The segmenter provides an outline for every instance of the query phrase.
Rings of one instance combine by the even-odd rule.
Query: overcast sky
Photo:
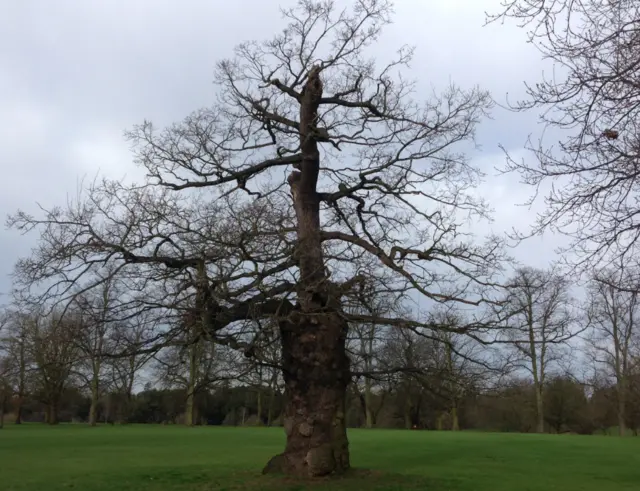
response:
[[[19,208],[36,211],[36,202],[46,207],[63,203],[75,193],[81,178],[92,178],[99,173],[120,179],[141,175],[133,164],[122,131],[148,118],[159,126],[182,118],[192,110],[213,102],[212,74],[216,60],[232,55],[233,46],[244,40],[269,38],[283,26],[278,7],[293,3],[286,0],[236,0],[230,3],[216,0],[55,0],[2,1],[0,28],[0,210],[3,216]],[[396,0],[396,15],[380,46],[381,53],[406,43],[417,47],[412,73],[427,89],[430,84],[441,86],[451,80],[464,87],[478,85],[490,91],[497,101],[504,102],[507,94],[523,96],[523,81],[538,81],[544,68],[537,50],[525,42],[525,33],[512,25],[484,26],[484,11],[498,9],[500,0]],[[502,232],[514,226],[524,228],[532,220],[533,212],[514,205],[527,197],[530,190],[519,185],[517,176],[495,178],[493,169],[505,160],[497,145],[502,144],[515,155],[524,155],[522,149],[528,134],[540,132],[534,114],[514,114],[496,108],[491,119],[481,125],[478,138],[483,148],[473,156],[490,175],[480,192],[490,200],[496,210],[492,231]],[[0,229],[0,292],[6,292],[10,285],[8,276],[17,257],[28,252],[36,237]],[[555,237],[545,237],[519,246],[515,255],[530,265],[545,266],[558,243]]]

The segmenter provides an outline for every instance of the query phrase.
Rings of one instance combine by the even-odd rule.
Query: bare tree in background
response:
[[[198,395],[210,388],[219,380],[223,378],[221,371],[226,368],[222,362],[223,358],[213,341],[201,335],[202,331],[201,324],[191,316],[187,316],[183,321],[186,325],[183,331],[183,336],[178,339],[178,343],[166,348],[155,357],[159,378],[162,384],[168,387],[184,389],[186,401],[184,422],[186,426],[195,426],[198,422],[195,400]]]
[[[449,330],[439,330],[435,327],[431,332],[431,370],[437,372],[442,382],[441,395],[445,400],[446,414],[450,422],[450,430],[455,431],[460,430],[459,410],[461,401],[470,391],[485,388],[487,379],[496,377],[505,370],[502,361],[498,364],[494,353],[487,347],[468,337],[455,333],[455,329],[464,326],[466,322],[463,315],[454,308],[440,307],[433,310],[428,317],[433,326],[448,326]]]
[[[554,272],[529,268],[520,268],[508,283],[509,292],[501,308],[509,310],[508,320],[505,331],[506,338],[516,351],[516,356],[520,361],[519,365],[532,375],[535,393],[537,432],[544,433],[544,389],[547,376],[554,362],[559,360],[568,341],[577,334],[576,327],[577,316],[570,293],[570,285],[566,279]]]
[[[375,416],[377,412],[373,403],[373,398],[376,379],[372,374],[377,369],[377,358],[379,349],[381,333],[386,329],[375,322],[369,323],[355,323],[350,326],[350,337],[352,341],[352,347],[348,350],[351,356],[352,370],[359,373],[354,382],[354,387],[358,394],[364,411],[365,423],[365,428],[373,428],[375,423]]]
[[[390,331],[384,340],[379,356],[381,364],[389,374],[390,384],[398,398],[399,406],[399,411],[404,421],[404,427],[409,430],[417,422],[422,396],[422,387],[424,379],[431,371],[433,359],[430,347],[430,341],[411,330],[400,330],[396,329]]]
[[[266,425],[271,427],[275,418],[274,410],[275,400],[278,394],[280,385],[281,360],[279,330],[276,322],[268,321],[265,326],[258,322],[254,326],[256,331],[252,336],[252,350],[253,356],[246,358],[237,364],[241,373],[240,380],[253,388],[256,392],[258,424],[263,424],[264,420],[263,416],[265,404],[264,395],[266,390],[268,397],[266,404]]]
[[[101,286],[76,297],[74,305],[83,319],[83,327],[78,331],[74,341],[78,348],[88,375],[87,380],[91,398],[91,403],[89,413],[89,423],[92,427],[97,425],[98,404],[102,394],[105,381],[105,359],[110,350],[109,342],[110,338],[110,332],[114,324],[110,319],[114,298],[123,293],[117,289],[118,278],[109,271],[105,271],[99,274],[97,281]]]
[[[365,427],[370,428],[374,427],[377,414],[380,410],[384,401],[386,393],[382,392],[377,407],[374,407],[374,391],[376,383],[385,380],[385,366],[377,362],[380,354],[385,334],[392,328],[381,324],[373,319],[381,319],[391,317],[402,318],[406,313],[402,307],[402,291],[398,292],[392,290],[387,282],[390,278],[385,278],[370,272],[360,288],[346,297],[344,301],[344,308],[347,313],[367,315],[371,320],[367,322],[350,322],[347,343],[347,348],[351,362],[351,369],[354,374],[354,388],[361,402],[365,419]],[[373,271],[376,265],[371,260],[369,264],[362,264],[363,270]]]
[[[488,94],[478,89],[466,90],[453,86],[419,104],[415,98],[415,85],[401,74],[413,51],[402,47],[391,61],[376,60],[368,49],[378,40],[392,10],[387,0],[358,0],[342,11],[332,2],[303,1],[284,13],[289,27],[267,43],[247,42],[237,48],[235,58],[217,64],[218,102],[159,132],[148,122],[130,132],[138,163],[148,171],[146,185],[129,188],[109,182],[90,189],[86,202],[49,212],[41,219],[18,213],[9,223],[20,230],[41,228],[41,241],[33,256],[18,263],[18,274],[25,288],[57,278],[47,295],[65,296],[66,288],[93,268],[109,263],[130,271],[141,293],[130,307],[163,309],[173,317],[195,308],[203,327],[217,342],[242,350],[248,357],[256,354],[244,327],[257,320],[276,320],[280,333],[285,394],[284,427],[288,438],[284,453],[273,458],[264,470],[304,476],[323,476],[350,468],[345,419],[345,396],[351,376],[345,343],[350,322],[373,322],[398,328],[420,328],[421,321],[346,312],[341,299],[364,282],[362,273],[352,266],[355,259],[368,254],[393,277],[392,290],[427,297],[430,301],[482,305],[493,293],[494,274],[503,254],[496,238],[482,242],[465,232],[470,221],[488,217],[488,208],[473,192],[482,176],[461,151],[473,139],[475,126],[492,104]],[[454,331],[472,336],[486,336],[487,324],[480,318]]]
[[[10,379],[12,369],[9,357],[0,349],[0,429],[4,429],[5,412],[11,398],[13,391]]]
[[[68,385],[71,376],[80,359],[80,355],[75,341],[81,328],[82,317],[75,312],[64,314],[57,311],[45,316],[36,311],[33,314],[33,320],[29,327],[28,336],[28,346],[30,355],[34,360],[37,377],[37,383],[41,392],[43,401],[46,405],[46,422],[51,425],[58,424],[58,414],[60,401],[64,390]]]
[[[640,88],[637,65],[640,52],[640,4],[634,1],[622,0],[503,0],[504,11],[490,19],[513,18],[528,30],[529,39],[553,66],[553,75],[527,87],[528,98],[514,106],[519,110],[538,109],[542,121],[547,127],[552,143],[542,141],[530,146],[535,159],[519,162],[510,158],[506,170],[518,172],[526,183],[538,188],[552,184],[545,196],[546,209],[540,214],[532,233],[541,233],[546,230],[559,231],[573,239],[563,251],[568,253],[567,259],[580,270],[589,272],[590,267],[598,264],[617,263],[635,254],[637,241],[640,237],[639,209],[637,200],[640,153]]]
[[[107,366],[107,371],[110,375],[109,383],[112,388],[113,394],[117,395],[120,400],[118,411],[114,416],[118,422],[126,422],[130,414],[134,388],[139,372],[143,369],[155,354],[155,350],[145,350],[148,339],[153,339],[157,332],[155,328],[158,320],[144,311],[125,320],[120,320],[114,323],[110,336],[109,342],[112,346],[113,356],[106,357],[104,362]]]
[[[18,309],[12,308],[5,310],[0,321],[0,350],[4,351],[7,371],[5,377],[13,388],[13,392],[15,396],[15,424],[22,424],[23,406],[27,391],[27,378],[28,372],[32,367],[32,361],[28,349],[28,334],[34,320],[31,316]]]
[[[617,414],[620,437],[626,434],[626,412],[629,394],[629,381],[633,366],[633,348],[640,335],[640,289],[637,284],[637,274],[632,274],[619,268],[612,270],[604,270],[594,275],[589,288],[589,316],[591,331],[588,340],[595,362],[606,367],[608,373],[614,376],[617,399]]]

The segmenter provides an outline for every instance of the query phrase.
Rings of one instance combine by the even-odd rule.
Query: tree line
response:
[[[489,345],[452,332],[412,330],[363,323],[350,325],[347,341],[352,377],[346,399],[346,421],[347,427],[449,430],[472,429],[487,431],[602,433],[636,434],[640,425],[640,347],[636,319],[640,313],[637,293],[610,276],[593,278],[587,290],[586,308],[571,295],[571,284],[555,272],[522,267],[509,281],[500,309],[510,311],[502,329],[498,343]],[[16,425],[25,421],[55,424],[62,421],[95,424],[156,423],[194,425],[283,425],[283,390],[277,329],[258,328],[263,338],[254,344],[251,359],[208,337],[193,339],[198,323],[183,317],[171,342],[145,350],[141,345],[167,328],[154,317],[141,315],[125,320],[109,318],[109,299],[122,294],[120,282],[110,276],[101,289],[74,296],[75,304],[64,312],[27,312],[12,308],[5,309],[0,340],[3,410]],[[436,307],[428,314],[433,325],[454,328],[466,323],[459,312]],[[392,304],[390,294],[366,295],[369,310],[407,310]]]
[[[534,228],[505,236],[478,234],[474,226],[492,216],[490,206],[478,191],[486,173],[465,154],[495,103],[488,91],[451,85],[422,97],[408,72],[414,48],[403,46],[391,57],[376,56],[375,46],[393,14],[388,0],[357,0],[344,8],[331,1],[302,0],[282,12],[287,26],[270,40],[244,43],[215,67],[216,100],[164,129],[147,120],[127,132],[135,161],[147,174],[138,184],[100,178],[81,187],[75,200],[32,215],[20,210],[8,217],[9,228],[38,237],[34,249],[15,263],[11,304],[6,306],[2,327],[2,406],[19,421],[28,416],[54,423],[72,417],[88,421],[217,422],[282,424],[287,437],[284,451],[271,459],[264,470],[312,478],[350,469],[347,426],[593,432],[616,426],[621,435],[637,429],[638,343],[636,313],[639,288],[637,200],[637,23],[640,7],[630,2],[508,0],[491,20],[517,19],[546,58],[562,68],[562,76],[527,86],[529,96],[513,110],[541,109],[541,120],[561,144],[529,144],[530,158],[517,162],[508,155],[503,171],[517,173],[542,195],[547,182],[553,182]],[[562,232],[571,241],[558,264],[541,271],[518,263],[509,256],[509,245],[548,231]],[[152,382],[140,391],[143,376]]]

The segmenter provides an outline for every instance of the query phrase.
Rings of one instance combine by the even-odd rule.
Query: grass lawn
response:
[[[353,477],[328,481],[321,480],[309,485],[294,481],[260,476],[260,470],[269,457],[281,450],[284,440],[282,430],[273,428],[233,428],[213,427],[189,428],[165,426],[89,427],[64,425],[52,428],[36,425],[28,425],[21,427],[9,426],[0,431],[0,491],[51,491],[75,489],[86,491],[117,491],[296,490],[343,490],[516,491],[603,491],[640,490],[640,438],[499,434],[487,433],[372,430],[350,430],[353,466],[372,472],[362,472]]]

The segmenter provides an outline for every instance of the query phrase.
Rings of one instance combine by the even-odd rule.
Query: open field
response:
[[[308,486],[294,481],[260,476],[261,467],[269,457],[280,450],[284,440],[281,429],[208,427],[195,428],[151,426],[105,427],[63,426],[51,428],[38,425],[30,425],[19,428],[10,426],[0,431],[0,491],[50,491],[76,489],[84,491],[129,490],[143,491],[270,490],[372,490],[489,491],[553,491],[611,491],[640,489],[640,438],[630,438],[502,434],[375,430],[350,430],[353,466],[373,471],[333,481],[320,481]]]

